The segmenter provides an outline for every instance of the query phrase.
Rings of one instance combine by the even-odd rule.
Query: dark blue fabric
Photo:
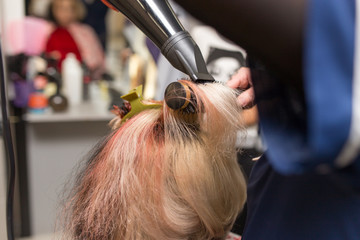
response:
[[[265,144],[268,148],[267,153],[271,161],[275,168],[284,173],[301,173],[307,169],[312,169],[316,163],[314,162],[309,162],[305,165],[304,160],[309,158],[311,154],[307,141],[307,111],[304,96],[300,94],[297,90],[292,88],[279,80],[268,75],[267,71],[251,68],[251,75],[254,80],[254,84],[256,95],[256,99],[259,112],[261,129]],[[253,66],[250,57],[250,65]]]
[[[355,0],[312,0],[310,5],[310,9],[306,35],[305,52],[305,86],[307,91],[308,113],[309,143],[312,148],[312,153],[314,158],[326,159],[327,162],[331,163],[339,153],[347,139],[349,135],[352,110],[352,89],[353,79],[354,57],[355,25]]]
[[[248,212],[245,229],[242,240],[360,240],[360,187],[359,168],[353,166],[324,175],[313,173],[289,176],[279,174],[272,168],[265,155],[255,164],[250,177],[248,187]]]
[[[352,97],[355,15],[355,0],[313,0],[309,2],[309,7],[304,50],[304,81],[305,97],[303,106],[307,117],[303,120],[292,104],[297,101],[291,94],[291,87],[280,83],[271,83],[271,91],[266,90],[265,93],[273,98],[270,102],[265,99],[266,103],[259,104],[259,108],[264,137],[269,150],[268,157],[274,168],[285,174],[301,173],[314,170],[318,165],[323,164],[332,167],[335,159],[343,147],[349,135],[352,110]],[[258,98],[265,92],[259,89],[254,80]],[[273,93],[276,87],[281,94]],[[273,104],[275,98],[277,103]]]
[[[360,240],[360,155],[348,168],[336,169],[333,164],[349,135],[352,110],[352,99],[355,17],[355,0],[309,0],[309,9],[307,22],[304,61],[304,96],[298,96],[289,84],[280,82],[265,75],[265,71],[252,70],[262,131],[268,150],[265,154],[254,166],[248,183],[248,200],[247,217],[243,240]]]

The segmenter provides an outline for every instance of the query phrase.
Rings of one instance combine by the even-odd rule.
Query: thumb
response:
[[[228,86],[232,88],[236,88],[245,89],[249,87],[251,79],[250,73],[250,69],[246,67],[242,67],[235,73],[227,83]]]

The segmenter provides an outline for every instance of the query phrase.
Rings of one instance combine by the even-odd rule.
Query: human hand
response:
[[[241,67],[231,78],[227,83],[229,87],[238,89],[242,91],[237,98],[237,103],[243,108],[249,108],[253,106],[254,104],[255,96],[254,89],[252,84],[251,75],[250,69],[246,67]]]

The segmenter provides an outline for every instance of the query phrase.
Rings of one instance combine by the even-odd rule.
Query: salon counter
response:
[[[71,176],[87,153],[98,141],[110,131],[110,129],[107,124],[114,116],[108,109],[107,103],[103,102],[89,102],[71,108],[67,111],[60,113],[54,113],[47,111],[42,114],[27,113],[23,116],[25,122],[26,154],[28,198],[29,228],[32,235],[44,234],[54,232],[55,224],[58,218],[60,203],[64,199],[66,187],[69,187],[71,183]]]

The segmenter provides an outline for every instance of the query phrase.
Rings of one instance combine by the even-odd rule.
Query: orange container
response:
[[[28,107],[32,109],[43,109],[47,107],[48,105],[48,100],[44,94],[37,92],[35,92],[30,94],[28,103]]]

